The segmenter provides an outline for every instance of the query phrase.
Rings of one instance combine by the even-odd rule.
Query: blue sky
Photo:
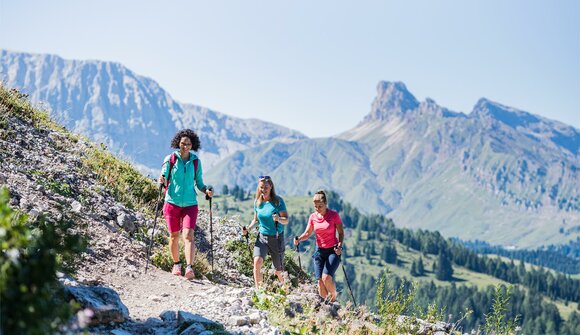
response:
[[[93,59],[120,62],[137,73],[153,78],[177,100],[204,106],[233,116],[262,119],[299,130],[312,137],[328,136],[353,128],[368,112],[379,80],[402,81],[420,101],[431,96],[438,104],[468,114],[478,99],[483,97],[580,128],[580,1],[571,0],[557,1],[492,0],[480,1],[237,1],[61,1],[0,0],[0,48],[16,51],[56,54],[68,59]]]

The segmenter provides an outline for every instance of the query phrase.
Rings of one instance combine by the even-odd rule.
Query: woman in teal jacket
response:
[[[194,279],[192,264],[195,246],[194,242],[194,230],[196,225],[198,210],[197,194],[195,186],[209,197],[213,196],[212,188],[205,185],[202,178],[202,169],[200,160],[191,150],[198,152],[200,148],[200,141],[198,135],[189,128],[178,132],[171,141],[171,147],[179,150],[165,157],[159,182],[166,186],[165,202],[163,210],[170,234],[169,250],[174,263],[171,273],[181,276],[181,265],[179,261],[179,235],[183,230],[183,237],[186,260],[187,264],[185,274],[186,279]]]

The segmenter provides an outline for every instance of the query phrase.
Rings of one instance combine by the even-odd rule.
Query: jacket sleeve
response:
[[[207,188],[208,187],[204,184],[202,176],[202,166],[201,161],[198,157],[198,163],[197,170],[195,174],[195,183],[197,187],[201,192],[205,192]]]

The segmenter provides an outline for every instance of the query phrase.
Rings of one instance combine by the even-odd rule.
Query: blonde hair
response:
[[[313,197],[313,201],[316,202],[322,202],[325,204],[327,204],[327,199],[326,194],[323,190],[319,190],[318,193],[317,191]]]
[[[271,178],[264,178],[259,180],[256,190],[255,198],[255,202],[257,207],[260,206],[262,202],[264,202],[263,194],[260,191],[260,182],[266,182],[271,186],[270,197],[272,202],[277,206],[279,205],[279,200],[277,195],[276,194],[274,184]]]

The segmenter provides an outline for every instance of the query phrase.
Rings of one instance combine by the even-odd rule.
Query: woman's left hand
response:
[[[341,245],[337,245],[334,249],[334,250],[336,254],[336,255],[340,256],[342,251],[342,247]]]

